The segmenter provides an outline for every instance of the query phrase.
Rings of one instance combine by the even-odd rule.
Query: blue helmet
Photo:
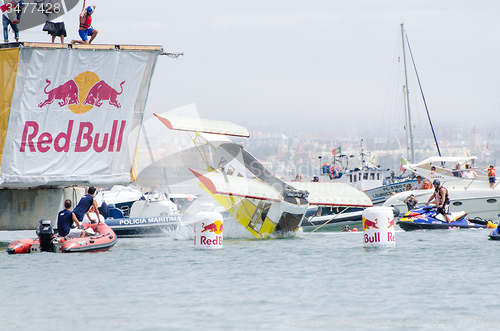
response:
[[[88,6],[87,9],[87,11],[88,13],[93,12],[94,8],[93,10],[92,6]]]

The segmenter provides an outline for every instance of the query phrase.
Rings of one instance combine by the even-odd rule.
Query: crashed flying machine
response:
[[[296,231],[309,205],[364,207],[369,207],[373,205],[370,199],[362,192],[344,183],[294,182],[285,182],[273,175],[269,170],[241,145],[232,142],[225,136],[250,137],[248,130],[240,126],[227,122],[177,116],[170,116],[164,117],[154,114],[158,119],[171,130],[186,131],[195,145],[206,164],[207,170],[189,169],[200,181],[200,185],[244,227],[256,238],[263,238],[291,233]]]

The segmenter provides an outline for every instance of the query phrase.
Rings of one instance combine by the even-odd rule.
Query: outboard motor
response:
[[[391,205],[392,210],[393,208],[393,213],[394,217],[398,217],[400,215],[400,211],[399,208],[398,208],[395,206]]]
[[[54,236],[54,229],[53,229],[51,224],[51,220],[40,220],[39,222],[39,226],[36,232],[40,242],[40,251],[54,252],[53,251],[53,244],[52,240]]]

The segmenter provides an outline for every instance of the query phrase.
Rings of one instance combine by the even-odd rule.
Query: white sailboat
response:
[[[361,167],[349,171],[347,165],[348,159],[346,155],[341,155],[338,157],[334,157],[331,167],[335,168],[340,168],[343,173],[338,179],[364,192],[372,201],[374,205],[381,205],[394,194],[405,191],[409,184],[412,189],[418,181],[409,177],[403,178],[394,178],[393,174],[388,177],[386,170],[381,169],[365,162],[364,157],[365,156],[361,139]],[[415,162],[415,155],[414,140],[410,110],[408,83],[408,77],[406,65],[406,52],[404,27],[401,23],[402,50],[405,79],[405,85],[403,86],[405,93],[405,114],[406,140],[406,155],[404,159],[410,162]]]
[[[417,180],[407,177],[398,179],[393,176],[387,177],[386,170],[373,166],[370,162],[366,162],[361,139],[360,145],[361,167],[352,169],[349,169],[349,158],[354,156],[348,156],[344,154],[335,155],[330,167],[323,168],[323,174],[329,174],[331,180],[346,183],[362,191],[368,196],[375,206],[385,205],[385,202],[396,194],[406,191],[409,185],[412,190],[415,186]],[[346,225],[353,227],[358,227],[362,221],[363,208],[331,208],[327,207],[316,210],[311,207],[301,224],[305,230],[315,230],[321,227],[323,229],[341,229]],[[413,161],[415,157],[409,102],[407,85],[408,81],[406,67],[406,62],[403,24],[401,24],[403,54],[405,77],[405,117],[406,127],[409,128],[406,132],[407,146],[407,155],[406,159]],[[399,214],[399,210],[395,209],[395,214]]]
[[[469,218],[480,218],[486,220],[498,221],[500,218],[500,188],[497,186],[490,188],[487,175],[485,171],[481,169],[465,169],[465,164],[472,164],[476,158],[475,156],[469,157],[442,157],[438,148],[438,156],[428,158],[420,162],[407,164],[403,167],[411,171],[415,174],[432,181],[436,179],[444,186],[448,189],[451,202],[450,207],[450,212],[467,211]],[[404,212],[408,209],[403,202],[410,194],[414,194],[420,204],[426,203],[435,190],[432,189],[407,192],[403,192],[390,197],[384,204],[384,206],[393,206]],[[474,175],[470,174],[474,171]],[[435,142],[436,138],[434,134]]]

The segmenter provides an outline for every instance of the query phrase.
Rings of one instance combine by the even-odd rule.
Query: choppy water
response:
[[[304,238],[262,240],[225,239],[223,251],[194,251],[191,232],[172,234],[164,237],[120,239],[110,251],[101,253],[9,255],[4,251],[9,240],[33,236],[35,231],[0,232],[0,293],[1,299],[0,330],[261,330],[336,329],[375,330],[411,329],[415,330],[498,329],[500,274],[499,258],[500,242],[487,240],[488,230],[452,230],[420,232],[397,232],[395,249],[363,249],[361,233],[314,233]]]

